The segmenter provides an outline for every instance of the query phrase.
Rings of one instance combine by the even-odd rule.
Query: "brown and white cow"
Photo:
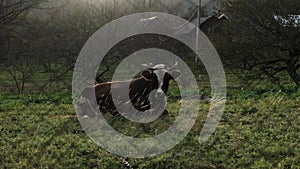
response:
[[[141,77],[130,81],[105,82],[86,88],[82,91],[79,105],[80,113],[81,117],[95,117],[95,113],[91,108],[98,107],[103,114],[108,112],[115,116],[119,113],[116,108],[115,103],[119,104],[117,99],[113,99],[112,94],[112,90],[120,96],[117,97],[122,97],[128,95],[130,100],[125,100],[126,103],[130,103],[139,111],[145,111],[150,109],[150,104],[149,97],[151,92],[155,91],[154,97],[157,98],[165,97],[167,93],[169,86],[170,79],[171,80],[177,79],[181,74],[179,70],[175,70],[177,63],[176,61],[175,65],[169,68],[163,64],[159,64],[154,66],[150,63],[149,65],[143,64],[147,69],[141,72]],[[125,93],[128,92],[125,88],[129,86],[129,92],[130,93]],[[124,104],[124,99],[121,103],[120,104]]]

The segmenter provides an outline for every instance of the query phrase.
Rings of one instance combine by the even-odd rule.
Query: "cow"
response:
[[[80,116],[83,117],[91,118],[95,117],[95,111],[91,111],[91,109],[96,107],[100,109],[101,113],[105,113],[109,112],[114,116],[118,115],[119,113],[115,105],[119,101],[112,98],[112,90],[116,93],[121,97],[125,95],[129,96],[129,100],[123,100],[121,104],[129,103],[133,105],[136,110],[141,111],[145,111],[150,109],[151,105],[149,98],[151,93],[155,90],[154,97],[159,99],[166,96],[169,86],[169,82],[178,78],[181,74],[181,72],[175,69],[177,66],[177,61],[173,66],[169,68],[165,64],[160,64],[153,66],[152,63],[148,64],[142,64],[147,68],[140,73],[141,77],[128,81],[124,81],[106,82],[102,83],[89,87],[85,88],[81,93],[81,97],[79,103],[79,108]],[[128,89],[126,91],[125,88],[129,86],[129,90],[129,93],[125,93]]]

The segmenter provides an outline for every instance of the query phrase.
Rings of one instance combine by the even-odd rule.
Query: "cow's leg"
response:
[[[167,115],[168,117],[169,112],[165,109],[160,117],[165,118]]]
[[[80,116],[86,118],[93,118],[95,117],[97,108],[98,108],[95,97],[95,91],[94,87],[87,87],[82,91],[78,106]]]

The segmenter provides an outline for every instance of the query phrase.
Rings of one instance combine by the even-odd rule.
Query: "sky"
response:
[[[283,26],[287,26],[288,27],[290,26],[295,27],[299,27],[300,23],[300,15],[288,15],[291,17],[285,18],[281,17],[283,16],[274,15],[274,18],[280,22]]]
[[[126,8],[131,8],[129,7],[135,6],[138,8],[140,7],[147,6],[152,8],[152,11],[169,13],[186,18],[186,17],[191,15],[191,10],[195,9],[199,2],[199,0],[76,0],[79,1],[88,2],[104,7],[102,6],[106,6],[112,8],[113,8],[113,4],[115,3],[115,9],[122,11],[126,10]],[[202,0],[202,6],[206,8],[208,12],[208,15],[211,15],[214,8],[214,6],[219,0]]]

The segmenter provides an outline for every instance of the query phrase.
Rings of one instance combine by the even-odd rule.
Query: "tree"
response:
[[[16,20],[20,15],[24,13],[30,9],[39,5],[44,2],[47,2],[47,0],[1,0],[0,3],[0,30],[3,29],[4,29],[4,27],[10,24]]]
[[[36,60],[32,50],[33,45],[27,37],[28,36],[23,26],[26,25],[27,20],[25,20],[27,12],[31,9],[38,6],[40,4],[48,0],[30,0],[32,1],[24,0],[1,0],[0,4],[0,60],[1,70],[7,72],[15,85],[17,89],[19,94],[21,94],[24,92],[25,84],[28,81],[36,74],[37,66]]]
[[[12,38],[16,36],[14,32],[16,26],[25,25],[24,20],[20,19],[23,14],[26,14],[26,12],[44,2],[49,1],[47,0],[0,0],[0,45],[6,45],[8,41]],[[4,55],[0,53],[0,64],[4,62],[6,58],[2,56]]]
[[[42,86],[42,88],[49,83],[57,81],[64,77],[66,74],[74,69],[74,65],[82,47],[91,35],[110,20],[110,15],[111,11],[105,11],[101,9],[97,8],[90,4],[84,3],[78,5],[70,4],[64,7],[64,11],[60,10],[51,14],[47,21],[51,20],[51,24],[44,24],[45,26],[44,30],[46,30],[45,34],[42,39],[43,42],[40,48],[41,53],[47,53],[47,62],[52,64],[48,66],[53,74],[53,75],[46,84]],[[102,75],[106,73],[105,71]],[[59,69],[56,67],[59,66]]]
[[[233,68],[242,69],[246,71],[246,79],[251,80],[268,78],[274,83],[280,83],[282,73],[286,72],[295,84],[299,86],[300,82],[299,70],[300,66],[300,0],[287,0],[283,1],[273,0],[254,0],[250,1],[240,0],[232,0],[225,3],[225,12],[229,14],[230,18],[228,22],[225,23],[223,30],[223,42],[218,45],[222,52],[221,53],[228,64]]]
[[[76,59],[82,47],[88,38],[100,27],[107,22],[102,16],[103,13],[92,6],[87,4],[78,6],[70,2],[69,4],[57,8],[53,8],[48,4],[44,7],[36,6],[35,10],[29,10],[24,15],[20,15],[11,22],[6,24],[0,31],[1,38],[0,55],[0,61],[1,69],[8,73],[20,95],[24,92],[25,84],[31,80],[37,75],[47,72],[47,76],[43,77],[44,81],[37,83],[40,85],[34,84],[34,88],[40,89],[42,92],[50,83],[61,81],[67,73],[73,70]],[[22,24],[13,24],[17,21],[22,21]]]
[[[19,94],[22,94],[24,91],[25,85],[30,79],[36,75],[38,67],[35,56],[32,53],[32,44],[30,43],[25,39],[13,38],[15,39],[10,39],[7,45],[7,49],[6,54],[7,58],[2,65],[3,65],[3,70],[9,73],[11,80],[14,82]]]

